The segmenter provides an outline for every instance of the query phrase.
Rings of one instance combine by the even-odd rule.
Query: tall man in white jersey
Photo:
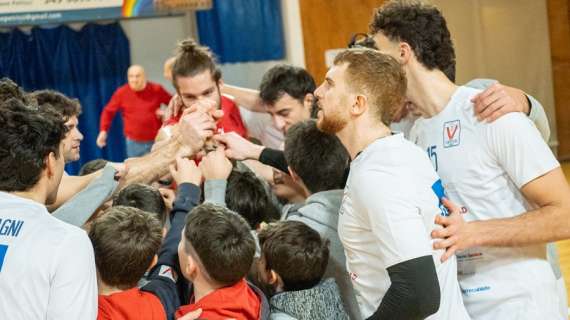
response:
[[[95,319],[97,314],[97,286],[94,256],[91,243],[84,230],[59,220],[49,214],[45,205],[55,202],[64,167],[64,141],[65,132],[64,121],[58,113],[54,115],[28,107],[14,99],[0,106],[0,168],[0,262],[0,317],[4,319]]]
[[[430,234],[435,227],[435,217],[443,213],[439,200],[443,193],[440,181],[425,153],[399,134],[392,135],[389,126],[392,113],[404,103],[406,86],[405,75],[395,59],[370,49],[353,49],[339,53],[323,84],[314,92],[319,102],[318,127],[325,132],[337,135],[353,159],[340,213],[338,232],[346,253],[347,267],[353,282],[361,312],[365,318],[386,319],[470,319],[463,305],[457,279],[457,268],[455,257],[441,264],[440,259],[443,252],[433,250]]]
[[[416,123],[409,137],[428,154],[442,179],[448,196],[451,200],[464,206],[464,216],[468,223],[463,222],[462,214],[456,213],[449,217],[437,217],[437,221],[447,227],[443,230],[434,230],[433,236],[446,239],[435,244],[435,248],[449,248],[442,260],[451,257],[457,249],[459,279],[465,304],[471,317],[478,319],[567,319],[560,311],[555,277],[547,260],[545,242],[570,238],[570,190],[558,163],[534,126],[522,113],[510,113],[491,123],[481,122],[473,115],[471,99],[481,91],[454,85],[438,67],[443,60],[454,58],[453,46],[444,19],[437,8],[417,2],[389,2],[376,11],[371,27],[377,47],[383,52],[395,57],[404,68],[408,82],[407,98],[416,105],[422,116]]]

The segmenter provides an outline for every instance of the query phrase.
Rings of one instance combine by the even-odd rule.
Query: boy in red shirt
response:
[[[252,264],[255,252],[255,241],[250,232],[248,224],[242,217],[226,208],[210,204],[202,204],[191,211],[186,220],[186,224],[182,232],[183,236],[178,247],[178,253],[181,271],[185,278],[192,282],[192,291],[190,297],[190,304],[180,307],[175,314],[177,318],[198,309],[202,309],[201,318],[213,320],[222,319],[250,320],[267,318],[268,314],[267,306],[261,306],[266,302],[259,290],[248,284],[245,278]]]
[[[138,281],[150,267],[156,263],[157,253],[162,243],[162,227],[160,221],[152,214],[133,207],[117,206],[109,209],[99,218],[94,221],[90,227],[89,236],[92,242],[95,254],[95,260],[97,268],[99,297],[98,302],[98,320],[109,319],[117,320],[138,319],[166,319],[166,313],[158,297],[151,293],[141,291],[137,286]]]

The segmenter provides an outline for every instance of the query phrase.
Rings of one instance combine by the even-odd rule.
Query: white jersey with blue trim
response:
[[[97,284],[95,263],[92,245],[85,231],[52,217],[42,204],[4,192],[0,192],[0,318],[13,320],[36,319],[97,319]]]
[[[436,226],[434,222],[435,216],[443,213],[440,206],[440,198],[443,194],[442,184],[424,152],[404,138],[402,134],[395,134],[377,140],[360,153],[352,163],[339,215],[338,233],[345,250],[348,271],[351,277],[361,312],[364,318],[370,317],[380,304],[390,285],[390,279],[386,268],[413,259],[429,255],[433,257],[440,285],[441,298],[439,311],[427,319],[452,319],[457,320],[470,319],[463,304],[457,277],[457,263],[455,257],[442,264],[440,260],[443,250],[433,250],[430,233]]]
[[[457,204],[465,207],[466,211],[464,217],[467,221],[514,217],[534,208],[525,199],[520,190],[525,184],[557,168],[559,164],[531,121],[521,113],[510,113],[491,123],[480,122],[476,119],[471,98],[481,91],[459,86],[443,111],[429,119],[419,118],[410,132],[410,139],[423,149],[430,158],[434,167],[441,178],[448,197]],[[566,319],[559,312],[555,278],[546,257],[545,244],[524,247],[508,248],[473,248],[457,254],[459,278],[465,304],[471,317],[475,319]]]

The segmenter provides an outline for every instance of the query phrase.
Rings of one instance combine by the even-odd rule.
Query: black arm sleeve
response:
[[[186,215],[196,206],[200,203],[200,187],[189,183],[184,183],[178,186],[177,195],[170,215],[171,223],[171,227],[167,234],[159,251],[158,263],[150,270],[148,278],[149,282],[141,288],[141,290],[152,293],[159,298],[164,308],[167,315],[167,319],[174,319],[174,314],[180,305],[188,301],[188,283],[184,278],[181,273],[178,260],[178,245],[181,239],[181,233],[184,227]]]
[[[400,263],[390,267],[387,269],[391,281],[391,285],[375,313],[367,319],[378,320],[386,319],[395,320],[403,320],[424,319],[430,315],[438,311],[440,303],[440,290],[439,283],[432,255],[417,258]]]
[[[264,164],[275,168],[280,170],[288,174],[288,165],[285,158],[283,151],[269,148],[264,148],[260,154],[259,161]]]

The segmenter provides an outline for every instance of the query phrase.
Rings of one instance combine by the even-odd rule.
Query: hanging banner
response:
[[[32,25],[43,24],[57,24],[67,22],[79,21],[83,22],[95,20],[146,17],[169,15],[191,10],[204,10],[212,8],[212,0],[0,0],[0,26]]]

